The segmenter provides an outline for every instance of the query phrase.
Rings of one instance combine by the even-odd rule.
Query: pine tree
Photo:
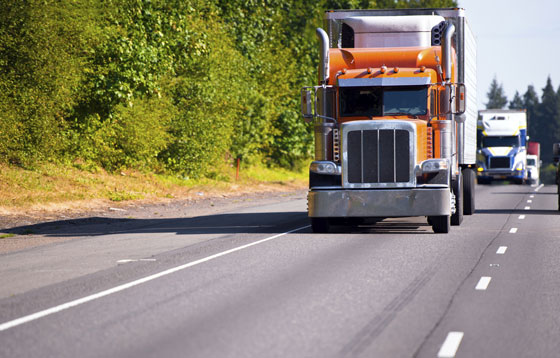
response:
[[[495,76],[490,86],[489,92],[487,93],[488,101],[486,105],[486,109],[501,109],[505,107],[508,102],[507,97],[505,96],[502,84],[499,84]]]
[[[538,96],[535,90],[533,85],[529,85],[526,92],[523,96],[523,106],[527,111],[528,133],[535,141],[538,136],[539,129],[538,126],[539,122],[537,121],[539,100]]]
[[[541,154],[543,161],[548,162],[552,161],[551,151],[552,145],[556,140],[555,136],[560,125],[560,120],[558,108],[558,99],[557,94],[552,85],[550,77],[548,77],[546,85],[543,89],[543,93],[541,98],[541,102],[538,107],[538,115],[537,119],[538,123],[537,128],[538,128],[537,141],[541,143],[542,150]]]
[[[516,91],[513,98],[509,103],[509,109],[524,109],[524,102],[518,91]]]

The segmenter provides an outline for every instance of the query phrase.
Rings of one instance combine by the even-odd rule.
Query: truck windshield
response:
[[[340,109],[342,117],[349,117],[362,116],[371,117],[387,115],[423,115],[427,113],[427,102],[428,90],[427,86],[401,86],[397,87],[340,87]]]
[[[519,146],[519,137],[515,136],[485,136],[482,140],[482,147],[515,147]]]

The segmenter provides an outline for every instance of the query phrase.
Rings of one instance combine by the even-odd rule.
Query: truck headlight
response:
[[[422,173],[430,173],[437,172],[450,169],[449,168],[449,164],[447,160],[445,159],[430,159],[423,161],[421,165],[421,169]]]
[[[336,164],[336,163],[329,161],[313,161],[310,165],[310,171],[311,171],[318,174],[337,175],[341,173],[340,172],[339,168]]]

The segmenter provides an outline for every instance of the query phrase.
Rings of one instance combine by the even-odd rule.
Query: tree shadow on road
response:
[[[162,218],[144,219],[93,217],[55,221],[11,228],[2,231],[10,234],[23,235],[38,235],[62,237],[85,236],[96,236],[116,234],[128,234],[173,233],[179,235],[258,233],[276,233],[286,228],[308,225],[307,212],[271,212],[269,213],[241,213],[200,216],[189,218]]]
[[[194,217],[190,218],[159,218],[147,219],[92,217],[76,219],[62,220],[16,227],[4,230],[5,233],[19,235],[42,235],[48,237],[72,237],[97,236],[123,234],[163,234],[167,233],[181,235],[228,234],[259,233],[279,233],[292,229],[309,225],[309,219],[306,212],[269,212],[267,213],[243,213],[221,214]],[[430,226],[418,218],[393,218],[368,224],[352,225],[338,225],[333,227],[332,233],[353,233],[360,234],[364,233],[379,234],[419,234],[432,233]]]

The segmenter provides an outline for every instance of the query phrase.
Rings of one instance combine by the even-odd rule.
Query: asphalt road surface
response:
[[[306,201],[303,196],[272,202],[260,202],[203,216],[140,220],[88,220],[35,229],[37,235],[69,237],[73,239],[0,255],[0,357],[555,357],[560,355],[560,224],[555,186],[490,185],[476,187],[477,210],[448,234],[434,234],[424,218],[388,219],[373,225],[338,229],[332,234],[311,234],[306,214]]]

